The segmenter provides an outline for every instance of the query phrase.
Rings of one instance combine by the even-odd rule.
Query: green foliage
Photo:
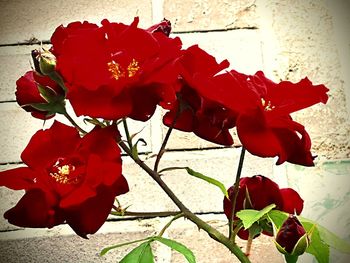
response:
[[[226,188],[223,183],[215,179],[204,175],[200,173],[195,171],[188,167],[183,168],[186,169],[187,173],[193,176],[203,180],[218,187],[227,198],[229,198],[228,195]]]
[[[150,245],[151,241],[148,241],[141,244],[135,248],[124,257],[120,262],[121,263],[153,263],[154,261],[154,257],[152,251],[152,249]]]
[[[114,249],[124,246],[140,242],[144,241],[149,240],[149,238],[145,238],[145,239],[136,240],[132,241],[119,244],[107,247],[101,250],[103,251],[100,252],[100,256],[103,256],[104,255],[111,250]]]
[[[242,210],[237,213],[237,217],[241,219],[244,227],[246,229],[250,228],[255,222],[259,221],[262,217],[268,213],[274,208],[276,207],[275,204],[272,204],[259,211],[258,210],[248,209]]]
[[[192,251],[182,244],[176,241],[158,236],[153,236],[147,238],[124,243],[104,248],[99,255],[104,256],[108,251],[124,246],[140,242],[145,241],[135,248],[124,257],[119,263],[154,263],[154,258],[150,244],[154,241],[157,241],[161,243],[182,254],[186,258],[189,263],[196,263],[195,257]]]
[[[186,258],[189,263],[194,263],[196,262],[195,257],[192,251],[182,244],[176,241],[168,239],[161,237],[157,236],[153,238],[153,239],[160,242],[174,250],[175,250],[180,253]]]

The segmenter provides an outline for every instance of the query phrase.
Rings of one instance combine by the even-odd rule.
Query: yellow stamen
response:
[[[57,167],[58,170],[59,171],[50,173],[50,176],[57,182],[63,184],[76,184],[79,182],[79,178],[78,177],[70,178],[69,176],[71,172],[75,171],[75,166],[71,165],[64,165],[60,167]]]
[[[112,61],[107,63],[108,69],[112,74],[113,77],[117,80],[121,78],[129,77],[130,78],[136,75],[136,74],[140,68],[138,61],[136,59],[132,59],[131,63],[128,66],[126,70],[122,68],[122,66],[118,63],[113,60]]]
[[[107,63],[108,67],[108,71],[110,71],[111,72],[113,77],[117,80],[122,77],[125,77],[125,73],[119,64],[114,61],[112,61]]]
[[[133,77],[137,72],[140,68],[137,61],[134,58],[131,63],[129,65],[127,69],[128,73],[128,77]]]
[[[276,107],[271,104],[271,101],[268,101],[266,104],[266,102],[262,97],[261,100],[262,106],[263,106],[265,111],[271,111]]]

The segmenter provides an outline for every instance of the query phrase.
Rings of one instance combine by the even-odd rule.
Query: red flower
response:
[[[25,75],[18,79],[16,83],[17,87],[15,92],[17,102],[23,109],[31,113],[33,117],[41,119],[47,119],[51,118],[56,114],[53,112],[43,110],[39,110],[40,105],[48,105],[49,101],[42,96],[39,90],[39,86],[43,88],[45,93],[49,94],[53,97],[58,100],[64,100],[64,91],[52,80],[49,77],[41,75],[34,71],[27,71]]]
[[[240,179],[238,194],[235,207],[235,214],[241,210],[246,209],[250,209],[261,210],[270,204],[274,204],[276,205],[275,209],[290,213],[295,213],[299,215],[302,211],[303,207],[303,201],[297,192],[290,188],[280,189],[277,184],[268,178],[261,175],[257,175],[252,177],[244,177]],[[228,219],[230,218],[232,211],[232,202],[234,195],[234,187],[229,187],[228,192],[230,199],[224,198],[224,212]],[[248,231],[242,230],[237,234],[243,239],[248,239]],[[272,235],[270,231],[264,232],[264,234]]]
[[[287,219],[283,224],[279,230],[276,237],[276,242],[280,247],[282,251],[280,252],[299,256],[304,253],[308,246],[309,242],[308,237],[304,228],[300,222],[295,215],[290,215]],[[304,242],[299,242],[302,238]]]
[[[170,126],[175,122],[174,128],[188,132],[193,132],[198,136],[204,139],[218,144],[227,145],[232,145],[233,141],[229,131],[230,128],[234,127],[235,117],[231,111],[207,95],[206,87],[200,84],[196,79],[212,79],[214,75],[221,71],[229,65],[228,61],[226,60],[218,64],[213,57],[195,45],[187,49],[180,60],[181,70],[181,79],[179,80],[180,90],[177,94],[177,100],[165,115],[163,121],[165,125]],[[208,89],[215,89],[215,87],[211,87]]]
[[[314,85],[306,78],[297,83],[292,83],[287,81],[283,81],[277,84],[266,78],[261,70],[252,76],[244,75],[233,70],[224,74],[217,76],[220,82],[216,91],[212,91],[209,95],[217,101],[238,114],[236,125],[238,135],[244,147],[252,154],[262,157],[273,157],[278,156],[277,165],[286,161],[297,164],[308,166],[312,166],[314,157],[311,154],[311,141],[309,136],[304,127],[300,124],[292,120],[290,114],[301,109],[306,108],[320,102],[326,103],[328,98],[327,93],[328,89],[323,85]],[[204,84],[207,85],[212,85],[213,81]]]
[[[145,30],[137,27],[138,17],[130,26],[119,23],[111,23],[106,20],[102,20],[102,27],[86,22],[82,23],[78,22],[71,23],[66,27],[61,26],[57,28],[51,39],[53,45],[52,51],[57,58],[57,70],[64,77],[68,90],[67,96],[78,116],[85,115],[92,117],[100,117],[113,120],[128,116],[135,119],[145,121],[154,113],[157,104],[168,103],[175,100],[175,92],[172,85],[176,82],[178,74],[174,67],[174,62],[180,54],[181,42],[178,38],[173,39],[156,30]]]
[[[38,131],[31,139],[21,156],[24,163],[28,166],[5,171],[0,173],[0,185],[16,190],[24,189],[26,193],[16,205],[5,213],[5,217],[12,224],[23,227],[50,227],[67,222],[76,233],[83,237],[96,232],[105,221],[112,207],[115,197],[128,191],[128,185],[121,173],[121,163],[120,150],[115,141],[117,134],[116,129],[112,126],[105,128],[96,128],[81,139],[75,128],[67,126],[55,121],[50,129]]]

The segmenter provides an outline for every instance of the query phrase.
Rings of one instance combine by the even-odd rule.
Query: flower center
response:
[[[265,111],[271,111],[276,107],[271,104],[271,101],[267,101],[266,103],[265,99],[261,98],[261,102],[263,107]]]
[[[117,80],[121,78],[129,77],[130,78],[136,75],[137,72],[140,68],[138,61],[134,59],[132,59],[132,60],[129,64],[126,69],[124,68],[118,63],[113,60],[112,61],[107,63],[109,73],[110,71],[112,75],[116,80]]]
[[[51,168],[49,172],[49,174],[57,183],[64,184],[77,184],[80,182],[81,176],[75,172],[76,168],[73,164],[69,163],[67,159],[63,158],[59,158],[56,162]]]

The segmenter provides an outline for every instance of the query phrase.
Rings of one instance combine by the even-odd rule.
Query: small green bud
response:
[[[44,50],[44,51],[40,53],[39,61],[39,65],[41,73],[44,75],[48,75],[54,72],[56,67],[56,58],[51,52]]]

